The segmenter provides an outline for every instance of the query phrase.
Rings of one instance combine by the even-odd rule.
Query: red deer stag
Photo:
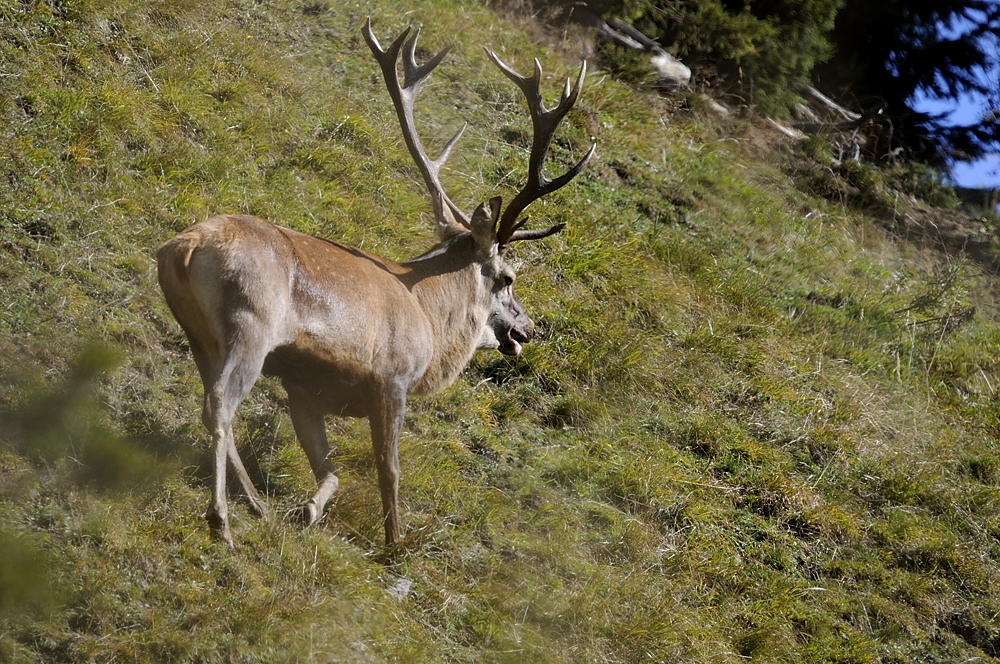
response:
[[[428,188],[437,224],[438,245],[416,258],[399,264],[332,241],[315,238],[248,216],[217,216],[191,227],[161,246],[157,254],[159,282],[171,310],[186,334],[204,385],[203,422],[213,439],[214,483],[206,516],[213,537],[232,545],[226,495],[226,463],[230,462],[255,513],[265,515],[268,509],[252,484],[236,450],[231,426],[235,412],[261,373],[278,376],[287,392],[293,426],[318,481],[318,490],[298,511],[308,525],[318,520],[340,481],[331,462],[324,421],[326,414],[369,418],[382,503],[386,544],[395,545],[400,533],[397,499],[399,472],[397,447],[408,395],[430,393],[452,383],[478,348],[492,348],[513,356],[533,337],[534,325],[513,293],[514,272],[503,260],[507,248],[513,241],[539,239],[562,230],[564,223],[544,230],[523,230],[521,213],[533,201],[565,185],[583,169],[596,145],[567,173],[552,181],[543,174],[543,162],[557,125],[575,103],[585,75],[585,62],[572,89],[568,80],[557,107],[546,110],[540,95],[541,68],[536,59],[533,77],[521,77],[488,51],[489,57],[525,94],[533,125],[528,182],[502,213],[499,196],[467,216],[448,198],[439,181],[439,171],[462,130],[452,138],[436,161],[428,158],[414,128],[413,103],[421,83],[442,60],[448,47],[419,67],[413,56],[419,29],[407,40],[408,28],[384,51],[373,33],[368,20],[362,33],[382,70],[408,148]],[[401,86],[395,67],[402,48],[404,82]]]

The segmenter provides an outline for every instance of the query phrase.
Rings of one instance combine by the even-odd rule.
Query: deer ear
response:
[[[470,224],[473,236],[480,249],[487,253],[495,253],[497,246],[496,226],[498,221],[501,201],[500,197],[495,197],[490,200],[491,211],[487,212],[483,203],[473,213]]]
[[[502,197],[498,196],[490,198],[489,202],[491,210],[491,218],[495,231],[500,216],[502,204]]]

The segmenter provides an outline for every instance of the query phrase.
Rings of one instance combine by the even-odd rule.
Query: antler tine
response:
[[[595,151],[596,142],[576,165],[558,178],[551,180],[544,175],[544,160],[558,125],[575,103],[581,91],[586,72],[586,60],[582,64],[576,81],[572,88],[567,78],[559,103],[552,109],[546,109],[542,100],[540,86],[542,71],[539,61],[535,58],[533,75],[523,77],[501,61],[494,52],[487,50],[488,56],[506,76],[520,88],[524,95],[528,105],[533,127],[532,147],[530,152],[528,181],[507,207],[501,218],[497,232],[501,246],[517,240],[537,239],[562,231],[563,223],[542,231],[523,231],[519,229],[527,219],[517,222],[518,217],[530,203],[562,187],[580,173]]]
[[[409,39],[405,43],[403,47],[404,88],[412,89],[415,96],[423,79],[441,62],[451,49],[452,45],[447,46],[423,65],[418,66],[415,61],[415,51],[416,43],[420,33],[420,28],[417,28]]]
[[[515,241],[541,239],[562,231],[566,227],[566,222],[560,222],[547,229],[524,231],[520,230],[513,232],[507,243]]]
[[[394,105],[408,151],[419,169],[430,194],[433,208],[440,232],[449,235],[457,223],[466,228],[470,227],[469,217],[452,202],[443,189],[439,177],[440,170],[465,129],[464,124],[448,142],[437,159],[429,159],[416,131],[413,116],[413,104],[421,83],[449,52],[451,46],[446,47],[423,65],[416,65],[414,53],[420,30],[416,29],[407,40],[410,28],[403,31],[388,48],[383,50],[371,28],[370,16],[361,31],[382,71],[386,86]],[[404,84],[400,84],[396,68],[401,48],[403,52],[403,62]]]

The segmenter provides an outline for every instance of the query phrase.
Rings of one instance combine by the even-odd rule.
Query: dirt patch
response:
[[[1000,248],[996,238],[984,222],[983,217],[960,207],[949,210],[932,207],[914,199],[908,199],[904,205],[904,211],[896,218],[893,231],[904,239],[922,246],[937,249],[949,255],[966,255],[993,273],[1000,273]]]

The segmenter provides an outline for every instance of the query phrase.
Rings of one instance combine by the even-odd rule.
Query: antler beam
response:
[[[410,28],[405,29],[385,51],[372,31],[370,17],[362,28],[363,35],[381,69],[401,126],[404,140],[411,155],[419,169],[430,193],[436,219],[443,236],[469,228],[469,217],[452,202],[445,192],[440,182],[439,173],[454,146],[465,130],[465,124],[448,142],[437,159],[432,160],[428,157],[416,131],[413,116],[413,104],[422,82],[447,54],[452,46],[446,47],[423,65],[416,65],[414,52],[419,32],[419,28],[407,39]],[[404,82],[400,85],[396,65],[402,47]]]
[[[430,159],[420,141],[413,118],[413,104],[421,84],[450,51],[449,45],[422,65],[417,65],[414,54],[419,28],[410,37],[410,27],[403,31],[387,49],[383,49],[372,31],[369,17],[362,30],[364,37],[380,67],[397,114],[407,148],[419,169],[430,194],[441,238],[470,228],[470,218],[449,199],[440,182],[440,170],[465,128],[465,124],[448,142],[437,159]],[[532,202],[562,187],[578,175],[595,152],[596,142],[576,165],[554,180],[544,175],[544,161],[558,125],[577,101],[586,73],[586,61],[582,63],[575,85],[567,80],[559,102],[553,109],[547,109],[543,103],[540,88],[542,69],[536,58],[533,76],[522,76],[505,64],[494,52],[487,49],[488,56],[505,75],[520,88],[527,102],[533,127],[527,182],[502,213],[496,231],[498,242],[502,249],[515,241],[544,238],[562,230],[565,224],[557,224],[547,229],[530,231],[521,230],[528,217],[518,218]],[[403,84],[399,80],[397,65],[402,50]]]
[[[560,101],[554,109],[546,109],[542,101],[540,89],[542,70],[539,61],[535,58],[533,75],[529,77],[520,75],[500,60],[494,52],[487,49],[487,54],[500,70],[522,90],[528,105],[533,127],[532,147],[530,152],[528,181],[503,212],[497,232],[501,246],[505,246],[514,241],[536,239],[561,231],[565,224],[558,224],[548,229],[537,231],[520,231],[528,217],[516,220],[530,203],[562,187],[579,174],[594,153],[596,142],[581,160],[567,172],[552,181],[544,175],[544,159],[558,125],[575,103],[581,91],[586,72],[586,60],[582,64],[575,84],[571,88],[569,79],[567,79]]]

